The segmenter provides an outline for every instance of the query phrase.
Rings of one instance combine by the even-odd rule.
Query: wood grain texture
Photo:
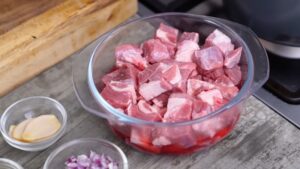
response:
[[[103,138],[113,142],[122,148],[128,158],[131,169],[299,169],[300,163],[300,131],[254,97],[250,97],[245,103],[246,111],[241,114],[241,118],[238,124],[232,133],[225,139],[211,148],[202,152],[184,156],[162,156],[145,154],[131,148],[112,134],[105,120],[90,114],[81,108],[73,90],[71,77],[72,73],[72,60],[77,57],[88,56],[100,39],[99,39],[88,46],[88,52],[82,54],[82,56],[77,53],[60,63],[49,69],[27,83],[0,99],[0,112],[14,102],[25,97],[37,95],[49,96],[61,102],[65,107],[69,117],[67,131],[59,141],[44,151],[31,153],[17,150],[11,147],[0,137],[0,157],[10,158],[20,163],[27,169],[40,169],[48,156],[56,147],[68,141],[84,137],[94,137]]]
[[[136,13],[137,9],[137,4],[136,0],[65,0],[52,8],[35,17],[30,18],[30,20],[22,23],[0,36],[0,96],[15,88],[27,80],[33,77],[49,67],[57,63],[84,46],[89,43],[97,37]]]

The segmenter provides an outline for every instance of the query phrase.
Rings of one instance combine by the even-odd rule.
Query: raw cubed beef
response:
[[[223,101],[223,97],[221,91],[218,89],[210,89],[212,90],[204,91],[203,91],[197,95],[197,98],[210,105],[214,105],[219,103]]]
[[[180,43],[184,41],[185,40],[190,40],[198,44],[199,40],[199,33],[193,32],[183,32],[179,39],[178,43]]]
[[[224,60],[222,52],[217,47],[213,46],[211,47],[210,47],[195,51],[195,58],[196,62],[199,66],[201,69],[206,70],[211,70],[223,67],[223,62]]]
[[[193,130],[191,126],[181,126],[179,127],[170,127],[156,128],[158,129],[154,132],[153,133],[153,139],[152,144],[158,146],[166,146],[172,144],[188,148],[197,144],[196,136],[194,134]]]
[[[147,101],[148,101],[154,98],[167,91],[172,89],[172,85],[170,84],[162,78],[161,80],[151,81],[147,83],[142,84],[139,88],[139,94]]]
[[[217,29],[216,29],[206,38],[205,43],[204,47],[205,46],[216,46],[224,53],[222,54],[226,54],[234,49],[234,45],[231,43],[231,39],[226,35],[224,33]]]
[[[130,142],[136,144],[140,146],[147,147],[151,145],[152,139],[152,132],[153,128],[152,127],[142,126],[132,126],[130,134]]]
[[[215,83],[216,85],[220,85],[230,87],[234,86],[233,82],[225,75],[221,76],[220,77],[216,79]]]
[[[142,70],[146,68],[148,63],[142,56],[143,51],[138,47],[134,45],[129,44],[125,44],[123,45],[119,45],[116,49],[115,53],[116,59],[116,64],[118,67],[122,67],[124,63],[128,63],[132,64],[138,68],[138,69]]]
[[[167,111],[164,116],[163,119],[164,122],[173,122],[186,121],[191,119],[192,108],[193,106],[193,102],[190,96],[184,93],[172,93],[169,98],[168,101],[167,107]]]
[[[175,87],[175,92],[177,91],[182,92],[186,92],[186,85],[187,79],[191,76],[192,72],[196,71],[196,67],[197,67],[195,63],[189,62],[178,62],[179,67],[182,79],[181,80]]]
[[[136,95],[135,88],[133,83],[135,82],[129,80],[127,81],[112,81],[104,87],[104,88],[101,93],[102,97],[112,105],[113,107],[118,108],[124,109],[131,103],[136,103]]]
[[[187,82],[187,94],[190,94],[188,95],[193,96],[199,94],[200,92],[210,90],[215,88],[215,85],[211,83],[204,81],[196,79],[188,79]]]
[[[171,93],[170,92],[166,92],[164,93],[163,93],[156,97],[152,99],[152,102],[157,106],[163,108],[161,107],[166,107],[167,105],[168,99]]]
[[[156,63],[149,66],[144,70],[138,73],[138,81],[140,85],[146,82],[151,81],[159,80],[161,79],[163,75],[162,74],[171,67],[174,62],[164,63],[166,62],[159,62],[161,63]]]
[[[229,68],[225,69],[225,73],[233,83],[234,85],[238,85],[241,81],[242,77],[242,73],[240,67],[241,66],[237,66],[237,65],[232,68]]]
[[[177,53],[176,51],[175,59],[176,61],[185,62],[193,62],[193,58],[195,51],[200,49],[199,45],[195,42],[190,40],[186,40],[182,42],[178,45]]]
[[[224,66],[228,68],[232,68],[238,64],[240,60],[242,51],[242,47],[240,47],[236,49],[227,53],[225,56],[224,62]]]
[[[220,117],[218,115],[207,120],[192,125],[193,130],[197,133],[202,134],[200,135],[205,135],[210,138],[214,137],[219,130],[223,129],[226,122]],[[210,106],[206,105],[207,106],[203,106],[203,110],[199,112],[195,113],[192,114],[193,119],[196,119],[204,116],[209,114],[212,111]]]
[[[145,120],[150,121],[161,121],[162,118],[160,112],[161,111],[158,107],[154,106],[151,105],[144,100],[140,100],[137,105],[135,104],[130,104],[126,110],[128,115],[134,117]]]
[[[156,31],[155,37],[161,40],[162,42],[170,44],[174,46],[176,46],[177,41],[177,37],[179,32],[178,30],[170,26],[166,25],[162,23],[161,23],[159,27]]]
[[[180,82],[182,78],[181,75],[179,67],[177,64],[173,64],[175,65],[169,66],[171,67],[165,70],[163,70],[162,75],[163,78],[171,84],[174,85]]]
[[[102,79],[103,83],[106,85],[112,81],[121,81],[131,79],[132,79],[136,88],[137,84],[137,75],[139,71],[133,66],[128,64],[125,65],[127,66],[121,67],[119,68],[114,71],[103,76]]]
[[[224,75],[225,73],[223,67],[219,68],[208,71],[203,70],[203,75],[208,78],[214,80]]]
[[[143,50],[145,58],[151,63],[154,63],[159,62],[166,59],[170,59],[171,57],[171,56],[166,45],[162,43],[159,39],[151,39],[143,43]]]

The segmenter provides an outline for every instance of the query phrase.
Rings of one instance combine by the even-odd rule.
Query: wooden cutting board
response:
[[[4,95],[41,72],[62,60],[106,32],[136,13],[137,9],[137,0],[1,0],[0,3],[0,96]]]

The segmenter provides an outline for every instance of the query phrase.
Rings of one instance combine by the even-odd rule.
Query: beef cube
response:
[[[168,101],[167,107],[167,111],[164,116],[163,119],[164,122],[173,122],[186,121],[191,119],[191,116],[193,104],[192,100],[190,96],[184,93],[172,93],[169,98]]]
[[[147,69],[143,70],[144,71],[138,73],[138,80],[140,85],[146,82],[151,81],[160,80],[162,77],[164,72],[170,68],[174,62],[170,63],[160,62],[161,63],[156,63],[147,67]]]
[[[218,89],[210,89],[212,90],[204,91],[203,91],[197,95],[197,98],[208,104],[212,106],[221,102],[223,102],[223,97],[221,91]]]
[[[233,82],[225,75],[223,75],[219,77],[215,80],[215,84],[218,85],[224,86],[231,87],[235,86]]]
[[[236,49],[227,53],[225,56],[224,62],[224,66],[228,68],[232,68],[238,64],[240,60],[242,51],[242,47],[240,47]]]
[[[195,136],[191,126],[181,126],[177,127],[170,127],[156,128],[158,129],[154,132],[152,137],[154,138],[152,142],[153,145],[159,146],[176,145],[188,148],[197,144],[196,136]]]
[[[216,46],[221,50],[223,54],[226,54],[234,49],[234,45],[231,43],[231,39],[226,35],[224,33],[217,29],[216,29],[206,38],[205,43],[205,45],[203,45],[207,47],[212,46]]]
[[[198,44],[199,42],[199,33],[193,32],[183,32],[179,39],[178,43],[180,43],[184,41],[185,40],[190,40]]]
[[[224,75],[225,71],[224,73],[224,70],[223,67],[219,68],[208,71],[203,70],[203,76],[205,76],[205,77],[210,79],[215,80],[220,77]]]
[[[229,100],[236,96],[238,94],[239,90],[229,78],[225,75],[222,76],[217,79],[216,79],[215,83],[218,89],[221,91],[223,98]]]
[[[223,66],[223,55],[222,53],[217,47],[213,46],[201,50],[195,51],[195,58],[196,62],[201,69],[206,70],[211,70],[224,67]]]
[[[192,62],[193,60],[194,53],[195,51],[200,49],[199,45],[195,42],[190,40],[186,40],[182,42],[178,45],[177,53],[176,51],[175,59],[176,61],[185,62]]]
[[[162,119],[160,110],[161,111],[158,107],[154,106],[152,106],[144,100],[140,100],[137,105],[133,104],[130,104],[126,110],[128,115],[134,117],[145,120],[150,121],[161,121]]]
[[[204,81],[196,79],[188,79],[187,82],[187,94],[190,94],[188,95],[193,96],[199,94],[200,92],[210,90],[215,88],[215,85],[211,83]]]
[[[174,46],[176,46],[177,41],[177,37],[179,32],[178,30],[170,26],[166,25],[162,23],[161,23],[159,27],[156,31],[155,37],[161,40],[162,42],[170,44]]]
[[[148,101],[154,98],[167,91],[172,89],[172,85],[168,83],[168,82],[163,79],[160,80],[152,81],[151,81],[147,83],[142,84],[139,88],[139,94],[147,101]]]
[[[170,92],[166,92],[164,93],[163,93],[156,97],[152,99],[152,102],[157,106],[162,108],[167,106],[168,99],[171,93]]]
[[[141,126],[132,126],[130,134],[130,142],[134,144],[136,144],[141,147],[146,148],[150,146],[152,141],[152,133],[153,127]]]
[[[180,82],[182,78],[181,75],[179,67],[177,64],[173,64],[175,65],[169,66],[171,67],[166,70],[163,70],[162,74],[163,78],[171,84],[174,85]]]
[[[166,59],[170,59],[171,58],[170,54],[168,50],[168,47],[164,44],[158,39],[151,39],[143,43],[143,49],[144,55],[146,58],[150,63],[154,63],[159,62]]]
[[[125,109],[130,103],[136,103],[136,94],[134,86],[133,81],[112,81],[106,85],[102,91],[101,94],[104,99],[114,107],[117,108]]]
[[[192,72],[196,71],[196,64],[191,62],[178,62],[179,70],[180,68],[181,77],[182,77],[180,82],[175,86],[174,91],[185,92],[186,92],[186,85],[187,79],[191,76]]]
[[[139,71],[133,66],[128,64],[124,65],[126,66],[117,69],[112,72],[105,75],[102,78],[103,83],[106,85],[112,81],[121,81],[128,80],[132,79],[136,88],[137,84],[137,75]]]
[[[237,66],[237,65],[232,68],[229,68],[225,69],[225,73],[233,83],[234,85],[238,85],[241,81],[242,77],[242,73],[240,67],[241,66]]]
[[[129,44],[125,44],[117,47],[115,53],[116,59],[116,63],[117,67],[121,67],[125,64],[123,63],[128,63],[132,64],[138,68],[138,69],[142,70],[147,67],[147,63],[146,59],[142,57],[142,52],[143,52],[139,47]]]

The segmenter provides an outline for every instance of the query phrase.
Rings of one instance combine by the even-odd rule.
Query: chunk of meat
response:
[[[177,83],[174,89],[175,92],[186,92],[186,84],[187,80],[192,74],[192,72],[196,71],[196,67],[197,67],[195,63],[189,62],[178,62],[179,67],[182,79],[181,80],[178,84]]]
[[[179,42],[178,48],[176,53],[175,58],[176,61],[185,62],[192,62],[195,51],[200,49],[199,45],[195,42],[190,40],[185,40],[180,43]]]
[[[199,94],[200,92],[210,90],[215,88],[216,86],[214,84],[204,81],[196,79],[188,79],[187,82],[187,94],[191,95],[192,96]]]
[[[167,105],[168,99],[171,93],[170,92],[166,92],[164,93],[163,93],[156,97],[152,99],[152,102],[157,106],[163,108],[161,107],[166,107]]]
[[[163,78],[171,84],[174,85],[180,82],[182,78],[179,67],[177,64],[173,64],[175,65],[169,66],[171,67],[166,70],[163,70],[162,75]]]
[[[200,135],[205,135],[210,138],[214,137],[219,130],[223,129],[225,124],[226,124],[226,120],[225,122],[224,119],[219,116],[215,116],[207,120],[192,125],[192,129],[197,133],[202,134]],[[208,105],[205,105],[201,111],[196,113],[193,113],[192,118],[195,119],[205,116],[212,112],[212,108]]]
[[[206,70],[211,70],[223,67],[223,60],[224,60],[222,52],[221,52],[217,47],[214,46],[210,47],[195,51],[195,58],[196,62],[201,69]]]
[[[144,55],[146,58],[150,63],[154,63],[159,62],[166,59],[170,59],[171,57],[170,53],[169,52],[168,47],[158,39],[151,39],[145,42],[144,43],[142,48],[143,48]]]
[[[204,91],[203,91],[197,95],[197,98],[210,105],[214,105],[218,104],[223,101],[223,97],[221,91],[218,89],[210,89],[212,90]]]
[[[199,40],[199,33],[195,32],[183,32],[179,39],[178,43],[180,43],[186,40],[189,40],[194,42],[198,44]]]
[[[176,46],[178,33],[179,33],[178,29],[176,29],[170,26],[166,25],[162,23],[161,23],[159,27],[156,31],[155,37],[159,39],[163,42],[170,44],[174,46]]]
[[[161,121],[162,118],[160,112],[161,111],[158,107],[154,106],[151,105],[144,100],[140,100],[137,105],[135,104],[131,104],[127,107],[126,111],[128,115],[134,117],[145,120],[150,121]]]
[[[224,71],[223,67],[215,69],[209,71],[205,71],[204,69],[202,72],[204,77],[205,76],[207,78],[214,80],[224,75],[225,72]]]
[[[132,126],[130,134],[130,142],[134,144],[136,144],[143,147],[149,147],[151,145],[152,139],[152,132],[153,128],[152,127],[142,126]]]
[[[241,82],[242,78],[242,74],[240,66],[236,66],[238,65],[234,66],[233,68],[229,68],[225,69],[225,73],[233,83],[234,85],[238,85]]]
[[[224,33],[217,29],[216,29],[206,38],[205,43],[205,45],[203,45],[207,47],[212,46],[216,46],[221,50],[223,54],[226,54],[234,49],[234,45],[231,43],[231,39],[226,35]]]
[[[103,76],[102,79],[103,83],[106,85],[112,81],[120,81],[132,79],[134,83],[134,84],[136,88],[137,82],[137,75],[139,71],[133,66],[126,64],[126,66],[119,68],[114,71]]]
[[[153,133],[153,138],[152,144],[158,146],[166,146],[171,144],[175,145],[179,145],[179,146],[188,148],[197,144],[196,136],[195,136],[191,126],[180,126],[178,127],[170,127],[156,128],[158,129],[154,132]]]
[[[238,64],[240,60],[242,51],[242,47],[240,47],[236,49],[227,53],[225,56],[224,62],[224,66],[228,68],[232,68]]]
[[[219,77],[215,80],[215,84],[218,85],[224,86],[231,87],[235,86],[233,82],[225,75],[223,75]]]
[[[146,68],[148,63],[145,58],[142,57],[142,55],[143,51],[138,47],[134,45],[130,44],[125,44],[117,46],[115,52],[116,59],[116,63],[117,67],[121,67],[125,64],[123,63],[128,63],[132,64],[138,68],[138,69],[142,70]]]
[[[147,83],[142,84],[139,88],[139,92],[142,97],[147,101],[148,101],[154,98],[167,91],[172,89],[172,85],[168,83],[168,82],[163,79],[155,81],[151,81]]]
[[[160,79],[162,75],[162,71],[169,68],[170,66],[160,62],[161,63],[156,63],[149,66],[144,70],[138,73],[138,79],[139,85],[140,85],[144,83],[149,81],[158,80]]]
[[[171,94],[168,100],[167,109],[167,111],[164,116],[163,119],[164,122],[173,122],[186,121],[191,119],[191,115],[193,106],[193,104],[192,100],[190,96],[184,93],[174,93],[172,94]]]
[[[112,81],[105,86],[101,93],[102,97],[114,107],[117,108],[125,109],[131,103],[136,103],[136,95],[135,88],[133,82],[134,81]]]

